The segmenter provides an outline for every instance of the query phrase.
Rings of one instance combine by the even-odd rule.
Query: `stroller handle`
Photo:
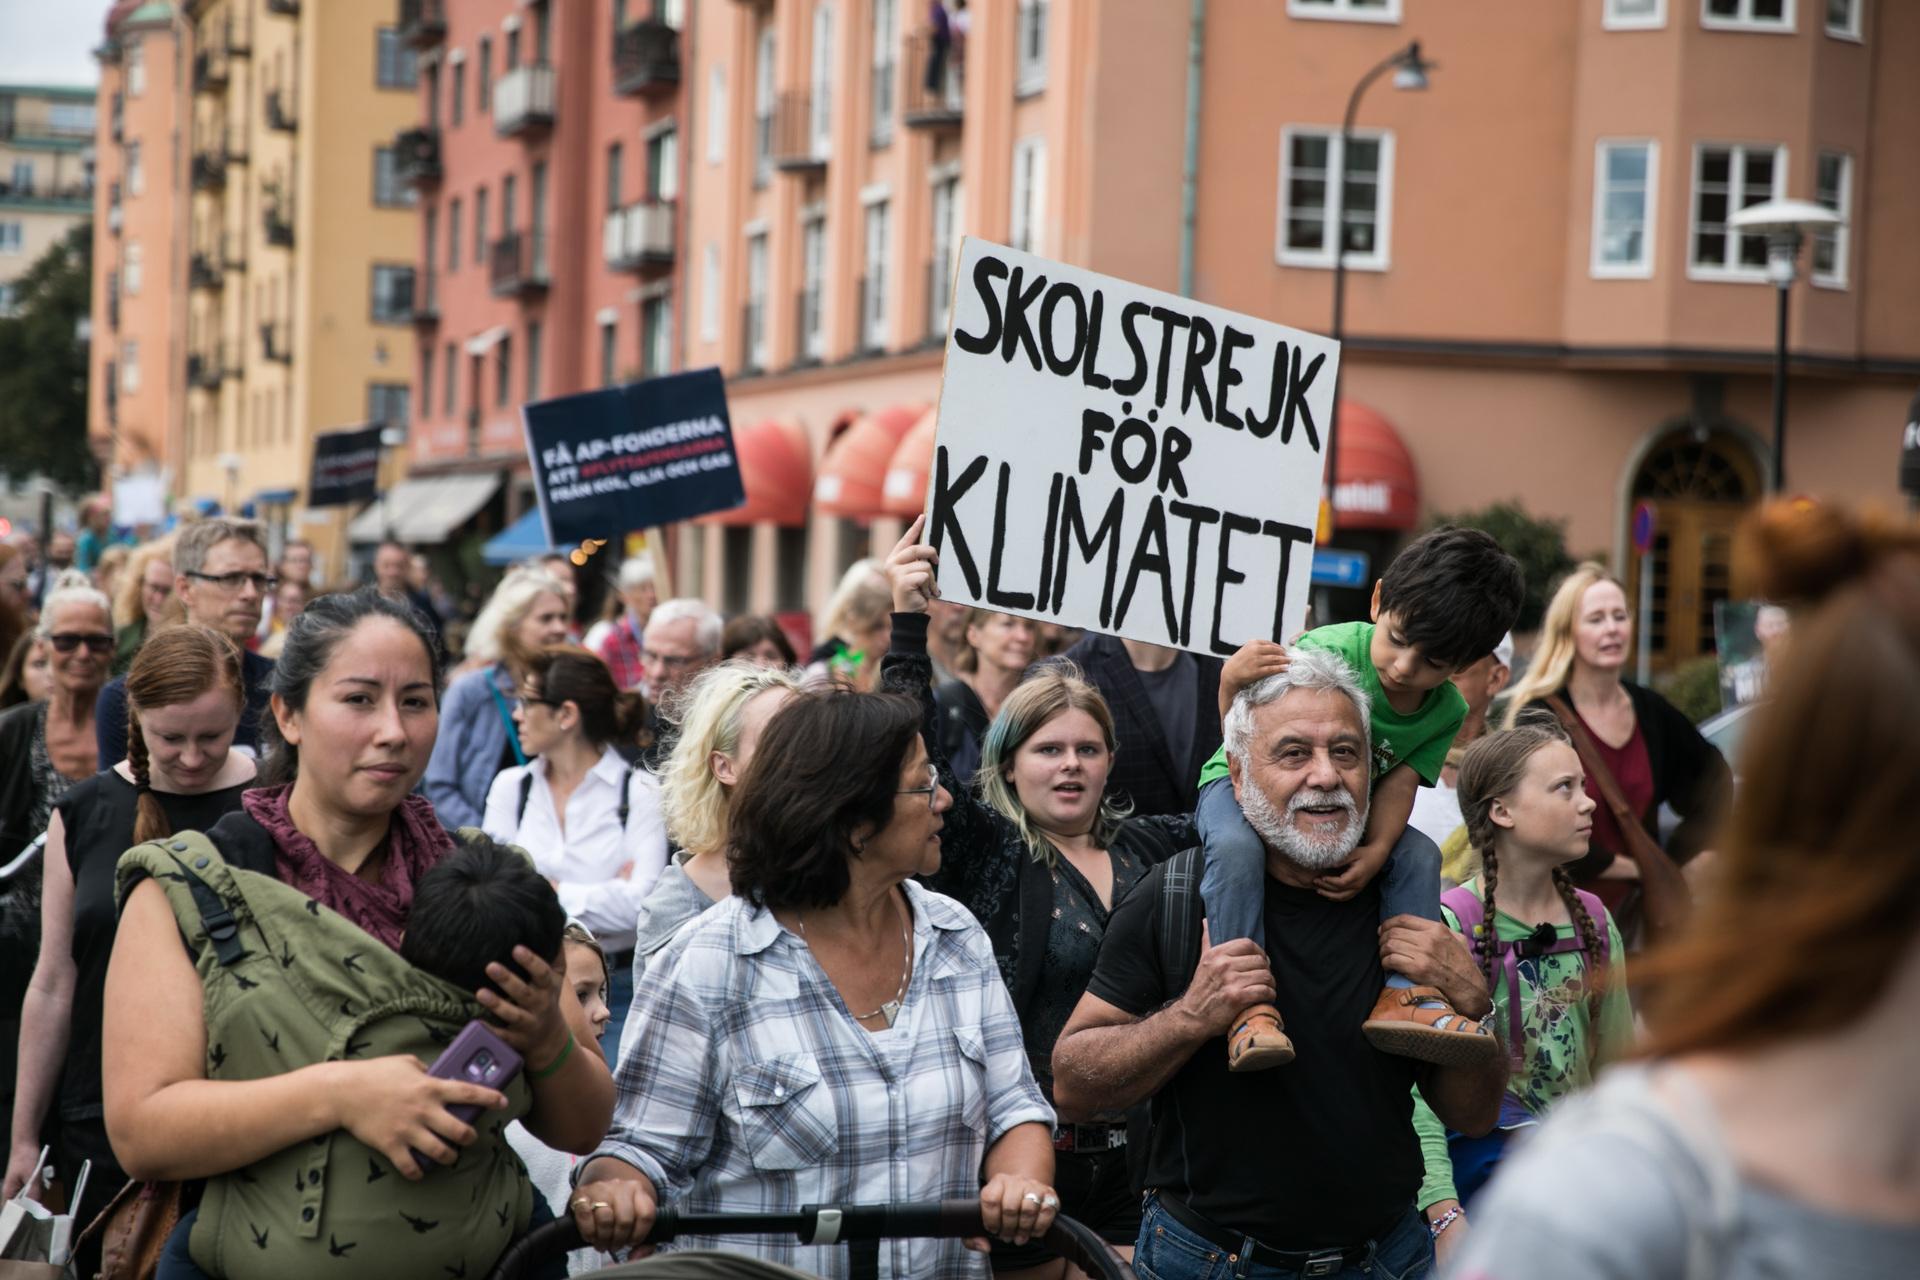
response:
[[[646,1241],[650,1244],[668,1243],[682,1235],[794,1235],[801,1243],[819,1245],[904,1238],[960,1238],[985,1235],[978,1200],[859,1205],[809,1205],[791,1213],[684,1213],[671,1208],[660,1209]],[[1134,1280],[1134,1272],[1095,1231],[1064,1215],[1056,1217],[1043,1242],[1096,1280]],[[541,1260],[585,1246],[577,1221],[571,1215],[543,1224],[510,1246],[487,1280],[521,1280]]]

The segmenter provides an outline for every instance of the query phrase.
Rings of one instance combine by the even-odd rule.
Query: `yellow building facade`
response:
[[[94,89],[0,84],[0,311],[11,305],[12,284],[76,225],[85,221],[91,209],[91,171],[86,154],[95,130]]]

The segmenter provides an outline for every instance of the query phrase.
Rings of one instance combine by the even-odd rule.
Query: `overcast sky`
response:
[[[0,83],[45,83],[91,85],[98,82],[98,68],[89,52],[101,42],[105,15],[111,0],[0,0]]]

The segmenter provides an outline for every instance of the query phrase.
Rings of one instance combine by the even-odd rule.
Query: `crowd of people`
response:
[[[1556,585],[1529,658],[1512,633],[1527,587],[1518,564],[1487,534],[1445,526],[1417,536],[1382,572],[1367,615],[1213,658],[949,603],[917,521],[886,556],[850,567],[807,647],[777,621],[661,596],[646,556],[619,565],[603,616],[586,618],[575,564],[540,556],[464,608],[404,545],[380,546],[364,587],[318,582],[311,547],[274,547],[253,523],[210,516],[136,546],[116,542],[97,502],[74,532],[0,544],[0,1009],[19,1048],[6,1065],[6,1188],[56,1203],[84,1181],[77,1222],[159,1213],[153,1275],[242,1279],[309,1274],[346,1260],[379,1273],[480,1276],[541,1221],[571,1217],[585,1245],[542,1275],[644,1256],[660,1209],[768,1214],[814,1205],[975,1200],[983,1237],[889,1241],[863,1256],[870,1275],[1067,1280],[1080,1274],[1045,1239],[1059,1214],[1083,1223],[1150,1280],[1459,1276],[1898,1275],[1920,1239],[1909,995],[1920,989],[1920,859],[1897,825],[1920,780],[1920,529],[1799,500],[1758,511],[1743,531],[1742,558],[1794,623],[1742,759],[1741,781],[1679,710],[1626,676],[1636,619],[1605,566],[1584,563]],[[851,1274],[846,1247],[757,1235],[680,1238],[828,1277]],[[504,1080],[426,1069],[479,1023],[518,1069]]]

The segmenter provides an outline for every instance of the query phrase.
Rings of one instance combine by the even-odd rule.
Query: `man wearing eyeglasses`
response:
[[[719,661],[723,626],[721,616],[699,599],[683,598],[664,601],[652,610],[642,633],[640,660],[643,687],[650,704],[649,726],[654,736],[654,745],[643,754],[642,763],[656,771],[671,751],[682,714],[686,692],[696,677]]]
[[[224,632],[240,647],[247,704],[234,738],[235,745],[257,754],[259,721],[266,713],[274,662],[245,648],[259,628],[263,602],[270,596],[278,582],[267,570],[267,554],[256,524],[215,517],[185,526],[176,537],[173,554],[174,592],[183,607],[186,622]],[[100,769],[107,769],[125,757],[128,715],[125,681],[123,676],[107,684],[100,694],[95,717]]]

